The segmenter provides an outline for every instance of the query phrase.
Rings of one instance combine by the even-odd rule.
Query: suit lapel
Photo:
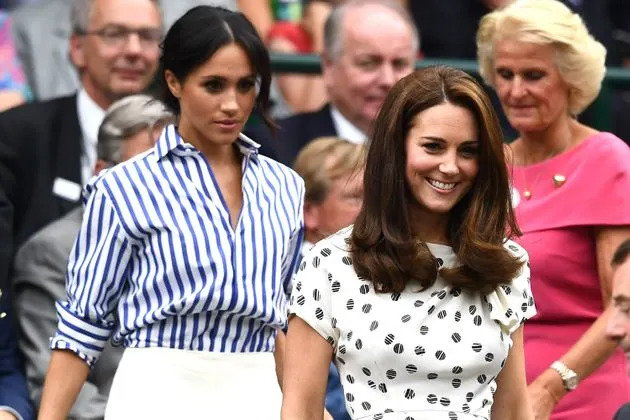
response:
[[[56,159],[54,163],[55,171],[53,179],[59,178],[76,183],[81,185],[81,156],[83,145],[81,128],[79,124],[77,106],[77,98],[75,94],[69,97],[64,98],[60,104],[59,113],[60,123],[59,127]],[[56,196],[59,207],[60,214],[64,214],[71,209],[77,206],[78,202],[64,199]]]

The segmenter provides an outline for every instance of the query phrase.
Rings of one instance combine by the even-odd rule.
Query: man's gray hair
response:
[[[86,33],[88,30],[95,0],[70,0],[73,1],[70,14],[71,32],[74,35],[80,35]],[[159,10],[161,19],[161,22],[163,22],[162,10],[156,0],[151,0]]]
[[[150,96],[142,94],[138,94],[125,97],[113,103],[108,109],[104,119],[99,128],[97,148],[97,158],[104,161],[114,164],[120,163],[123,143],[130,137],[144,130],[151,130],[158,124],[167,124],[175,122],[175,118],[162,102]]]
[[[345,16],[350,9],[372,4],[383,6],[391,10],[401,17],[409,26],[413,37],[413,55],[417,52],[420,46],[420,38],[418,30],[411,16],[404,7],[394,0],[350,0],[334,8],[325,23],[324,32],[324,50],[328,58],[334,62],[342,53],[344,41],[343,38],[343,25]]]
[[[92,12],[94,0],[73,0],[70,17],[72,34],[81,34],[85,33],[88,29]]]

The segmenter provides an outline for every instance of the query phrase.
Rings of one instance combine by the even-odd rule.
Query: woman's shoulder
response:
[[[581,148],[579,148],[579,153],[590,157],[590,160],[594,160],[602,158],[609,160],[627,159],[630,154],[630,148],[626,142],[614,134],[609,132],[596,132],[584,140]]]
[[[527,251],[520,245],[512,239],[506,239],[504,242],[504,248],[512,255],[525,261],[530,260]]]
[[[127,187],[138,183],[128,182],[120,182],[123,180],[131,180],[139,174],[138,170],[145,170],[147,161],[149,161],[154,152],[154,149],[150,149],[133,157],[128,160],[111,167],[106,168],[102,170],[91,179],[87,184],[84,191],[89,194],[96,190],[102,189],[109,190],[113,188],[123,190]]]

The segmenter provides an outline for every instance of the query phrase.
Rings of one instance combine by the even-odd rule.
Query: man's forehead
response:
[[[99,25],[113,24],[134,27],[153,27],[161,25],[161,18],[158,5],[155,1],[149,0],[95,0],[93,6],[90,17],[91,23]]]
[[[389,51],[393,48],[407,52],[413,50],[413,32],[409,24],[401,16],[386,8],[387,13],[373,14],[379,11],[378,9],[355,17],[349,14],[345,16],[343,39],[344,44],[352,48],[371,48],[385,51]],[[356,11],[364,12],[371,11],[367,6]]]

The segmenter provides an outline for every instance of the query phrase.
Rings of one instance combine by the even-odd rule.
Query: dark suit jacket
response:
[[[300,149],[310,141],[318,137],[325,136],[335,136],[337,133],[332,118],[329,104],[319,110],[314,112],[297,114],[287,118],[278,120],[278,128],[275,137],[265,125],[259,125],[246,129],[244,133],[261,145],[260,153],[291,167]]]
[[[4,297],[0,302],[0,314],[5,312],[9,315],[0,320],[0,407],[9,407],[21,415],[24,420],[31,420],[34,418],[33,409],[28,397],[28,392],[24,375],[21,370],[22,362],[18,353],[17,340],[15,334],[12,316],[7,304],[8,300]]]
[[[79,124],[76,103],[76,94],[43,102],[28,104],[0,113],[0,288],[9,289],[8,285],[12,258],[18,248],[26,239],[45,225],[60,217],[78,205],[81,201],[71,201],[53,194],[53,183],[58,177],[81,185],[81,162],[82,136]]]

